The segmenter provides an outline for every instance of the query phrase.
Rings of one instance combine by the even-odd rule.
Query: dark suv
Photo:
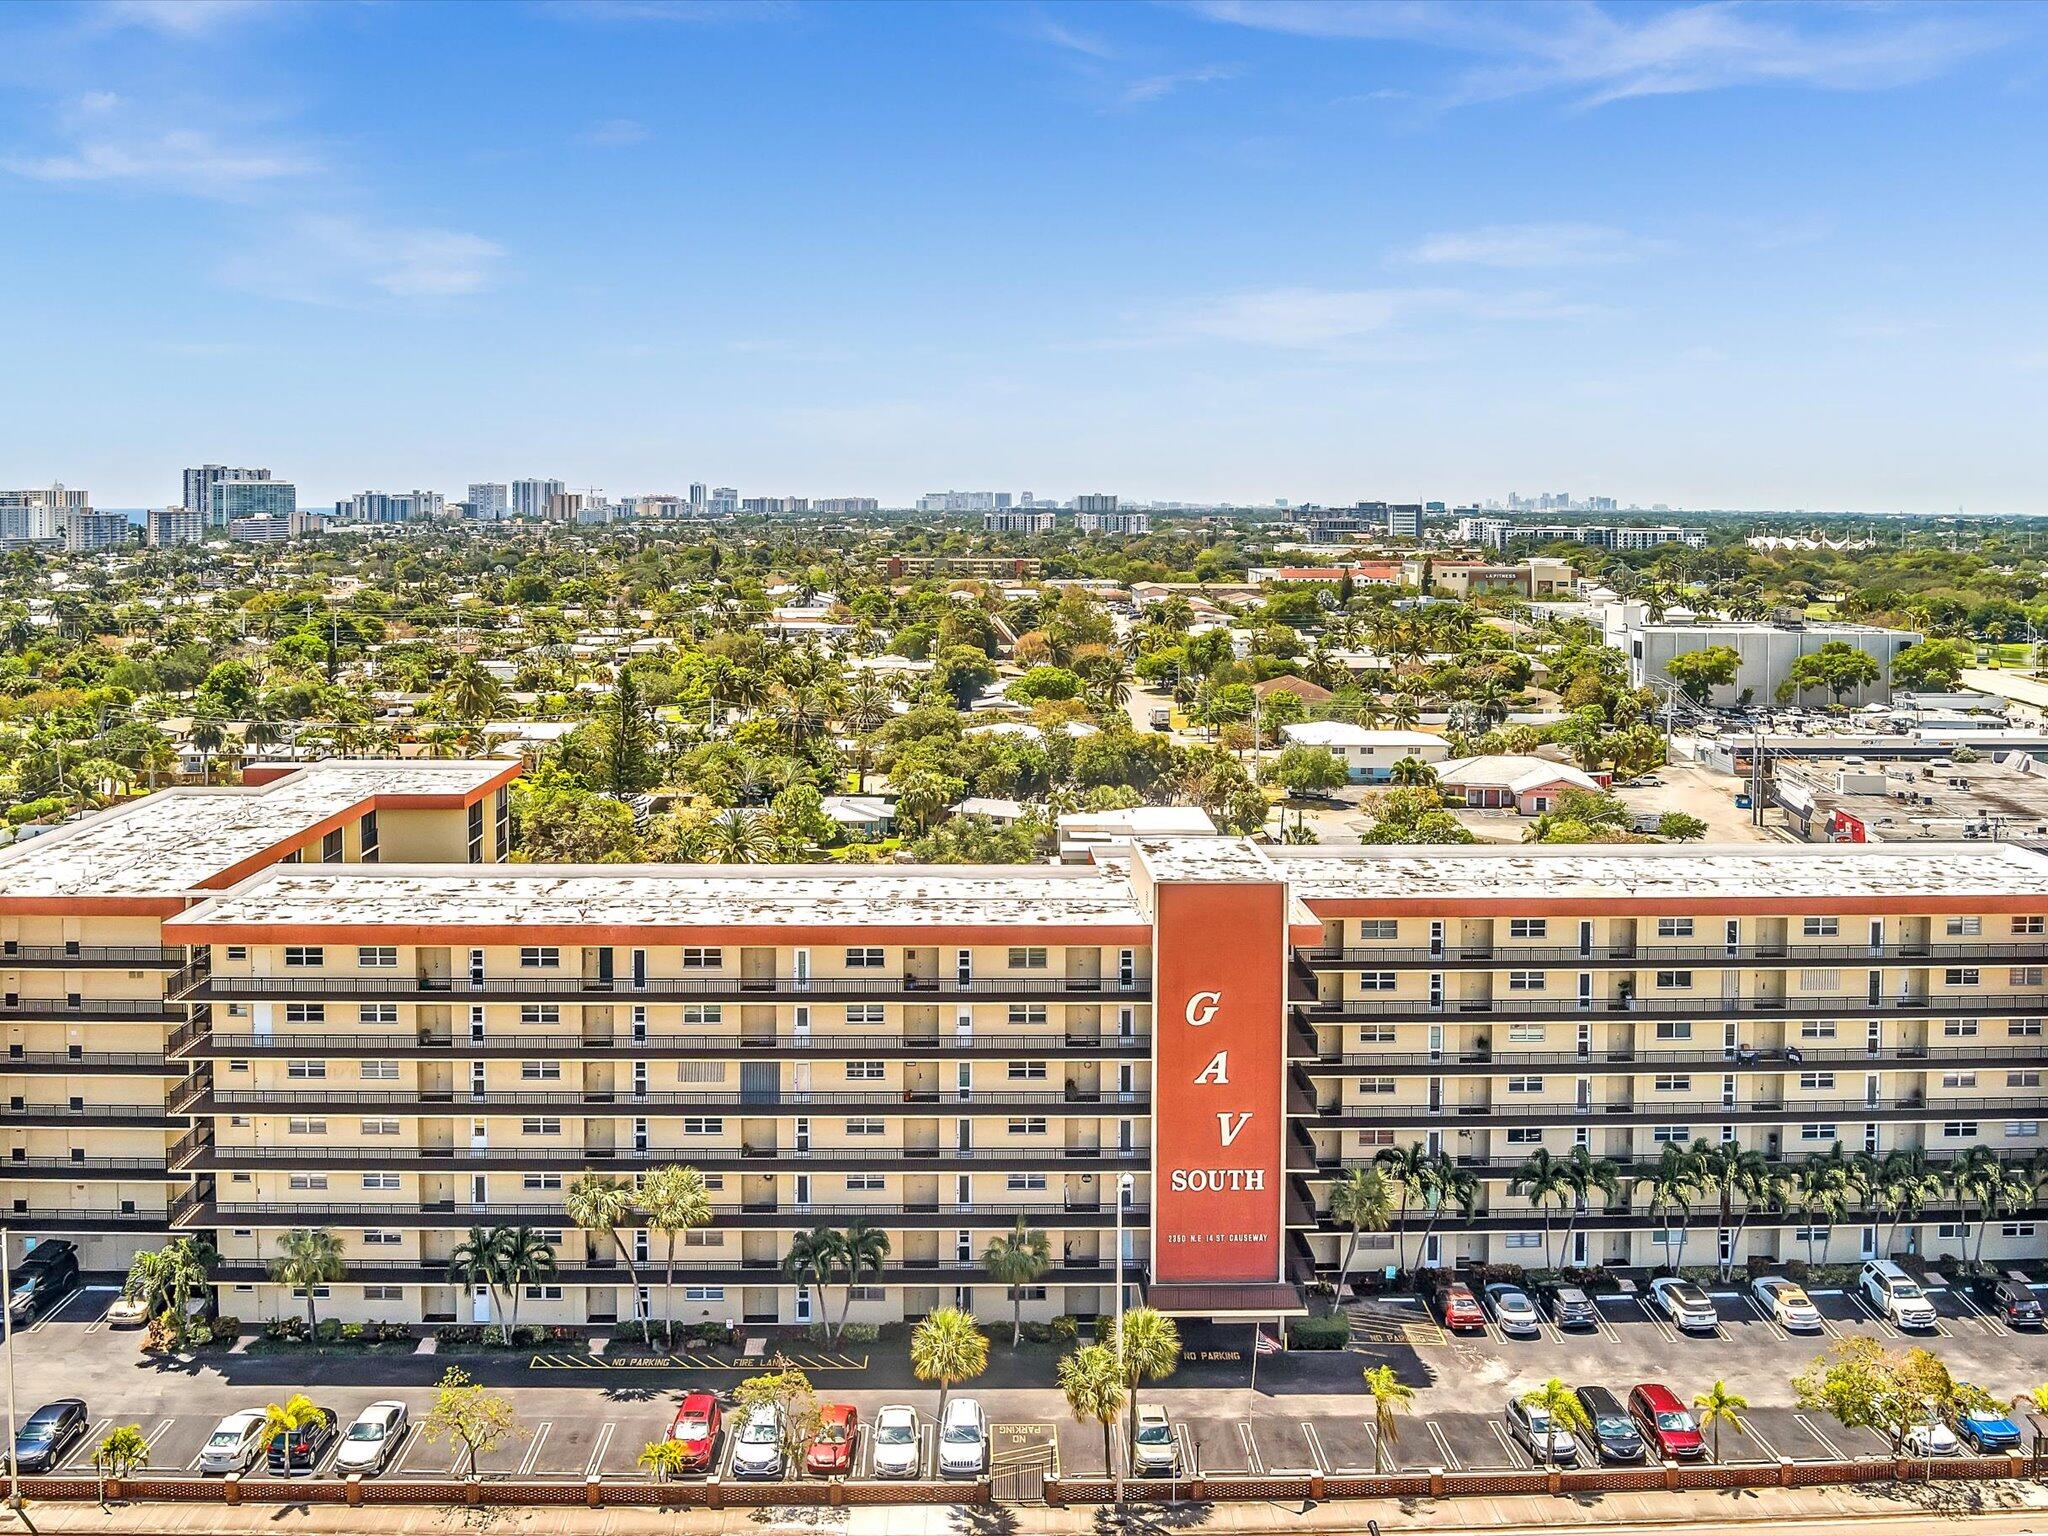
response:
[[[7,1301],[10,1322],[15,1326],[22,1326],[45,1314],[77,1286],[80,1274],[75,1246],[67,1241],[42,1243],[11,1268],[11,1292]]]
[[[2044,1326],[2044,1313],[2042,1305],[2032,1288],[2024,1279],[2009,1275],[1983,1274],[1972,1279],[1970,1290],[1973,1300],[1985,1311],[2002,1319],[2013,1328],[2037,1328]]]
[[[1644,1442],[1620,1400],[1606,1386],[1588,1384],[1577,1387],[1574,1394],[1588,1421],[1588,1434],[1597,1446],[1601,1461],[1630,1463],[1643,1461],[1645,1453]]]

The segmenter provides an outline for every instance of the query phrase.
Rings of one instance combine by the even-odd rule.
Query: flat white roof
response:
[[[1274,847],[1265,850],[1305,901],[1437,898],[1647,899],[1812,898],[1818,913],[1840,899],[1875,896],[2048,896],[2048,857],[2013,843],[1968,842],[1912,845],[1578,845],[1501,847]]]
[[[1078,925],[1118,927],[1145,923],[1124,871],[1090,866],[584,866],[291,865],[272,867],[192,908],[179,923],[238,925],[490,927],[897,927],[920,924],[1003,926]]]
[[[0,851],[0,898],[144,898],[177,896],[200,888],[236,865],[375,797],[466,796],[515,764],[504,760],[420,760],[330,760],[307,764],[258,787],[171,788],[133,800]]]
[[[1419,731],[1370,729],[1344,721],[1309,721],[1289,724],[1283,727],[1283,733],[1289,740],[1310,745],[1354,747],[1358,748],[1399,747],[1449,748],[1444,737]]]

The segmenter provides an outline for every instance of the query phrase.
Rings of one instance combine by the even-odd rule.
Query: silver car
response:
[[[343,1475],[352,1472],[373,1475],[385,1469],[405,1438],[409,1422],[407,1406],[399,1401],[384,1401],[369,1405],[344,1432],[335,1463],[336,1472]]]
[[[1712,1332],[1718,1327],[1718,1316],[1711,1298],[1697,1286],[1680,1278],[1666,1276],[1653,1280],[1649,1289],[1656,1305],[1677,1328],[1690,1332]]]
[[[264,1448],[266,1413],[262,1410],[245,1410],[227,1416],[220,1421],[202,1449],[197,1463],[199,1472],[210,1474],[246,1473]]]
[[[1506,1334],[1527,1337],[1537,1336],[1541,1332],[1539,1315],[1531,1299],[1517,1286],[1505,1282],[1485,1286],[1484,1295],[1497,1326]]]
[[[772,1406],[762,1405],[753,1410],[734,1438],[730,1470],[735,1477],[780,1478],[784,1472],[784,1455],[779,1414]]]
[[[947,1403],[938,1436],[938,1474],[943,1477],[980,1475],[988,1465],[986,1425],[980,1404],[972,1397],[961,1397]]]
[[[1545,1409],[1525,1403],[1519,1398],[1511,1398],[1507,1406],[1506,1415],[1510,1435],[1525,1446],[1534,1460],[1540,1464],[1574,1466],[1579,1453],[1577,1441],[1570,1431],[1554,1423]]]
[[[903,1405],[892,1405],[881,1408],[874,1419],[871,1443],[873,1473],[877,1478],[913,1477],[920,1471],[920,1433],[916,1409]]]
[[[1132,1448],[1132,1470],[1139,1476],[1174,1476],[1178,1474],[1178,1446],[1165,1409],[1146,1403],[1139,1408]]]

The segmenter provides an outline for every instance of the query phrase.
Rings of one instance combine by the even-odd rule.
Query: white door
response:
[[[474,1118],[471,1122],[470,1137],[471,1150],[484,1150],[488,1147],[487,1120]]]
[[[488,1325],[493,1321],[491,1292],[489,1286],[475,1286],[472,1291],[472,1323],[480,1325]]]
[[[799,992],[805,992],[810,989],[811,979],[810,953],[808,949],[800,948],[793,951],[793,989]]]

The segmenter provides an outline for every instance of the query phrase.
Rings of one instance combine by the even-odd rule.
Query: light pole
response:
[[[1115,1358],[1119,1381],[1127,1386],[1122,1329],[1124,1308],[1124,1213],[1126,1197],[1134,1190],[1134,1176],[1127,1172],[1119,1175],[1115,1187],[1115,1281],[1113,1302]],[[1114,1501],[1119,1510],[1124,1498],[1124,1472],[1126,1450],[1114,1458]]]
[[[7,1454],[8,1476],[7,1508],[18,1516],[22,1506],[19,1485],[18,1460],[18,1427],[16,1422],[14,1332],[12,1325],[12,1295],[11,1270],[8,1253],[12,1233],[0,1227],[0,1308],[5,1308],[4,1319],[0,1319],[0,1329],[4,1329],[4,1341],[8,1446]]]

